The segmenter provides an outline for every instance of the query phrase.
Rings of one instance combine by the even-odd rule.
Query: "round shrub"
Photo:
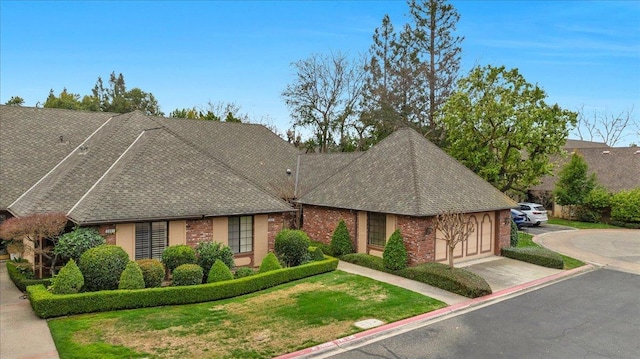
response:
[[[233,274],[230,270],[225,263],[218,259],[217,259],[211,267],[210,272],[209,270],[208,276],[207,283],[211,283],[216,282],[230,280],[234,278]]]
[[[163,264],[159,261],[155,259],[143,259],[136,261],[138,265],[141,270],[146,288],[161,287],[163,280],[165,276],[165,270]]]
[[[269,252],[265,258],[263,259],[258,271],[258,273],[263,273],[274,270],[281,269],[282,267],[278,259],[273,252]]]
[[[84,278],[80,270],[73,259],[70,259],[68,263],[60,270],[59,274],[51,280],[52,285],[50,289],[54,294],[69,294],[78,293],[84,284]]]
[[[62,235],[56,244],[54,250],[54,254],[60,257],[70,259],[74,259],[74,261],[78,262],[82,254],[89,249],[105,244],[105,239],[93,228],[75,227],[73,231]]]
[[[85,283],[85,291],[113,290],[118,288],[118,283],[121,275],[129,261],[129,256],[121,247],[114,245],[103,245],[89,249],[81,255],[79,267],[84,277]]]
[[[145,284],[142,271],[137,263],[131,260],[127,265],[122,273],[118,287],[118,289],[126,289],[130,290],[137,289],[145,289]]]
[[[241,268],[237,268],[234,275],[236,279],[251,276],[255,274],[256,274],[254,270],[248,267],[239,267]]]
[[[167,270],[171,273],[179,266],[185,264],[196,264],[196,256],[195,252],[193,248],[187,245],[176,245],[174,246],[170,246],[165,249],[162,254],[162,261]]]
[[[199,265],[195,264],[183,264],[174,269],[173,273],[173,277],[172,286],[182,286],[197,285],[202,283],[203,274],[203,270]]]
[[[309,249],[310,256],[311,260],[315,261],[319,261],[324,260],[324,254],[321,249],[321,248],[313,246],[310,246]]]
[[[352,240],[345,223],[344,220],[341,219],[333,233],[331,241],[331,247],[335,256],[341,256],[347,254],[353,253],[354,251]]]
[[[399,230],[396,230],[390,237],[385,247],[383,254],[383,264],[386,269],[393,270],[398,270],[403,269],[407,267],[408,257],[406,249],[404,245],[402,237]]]
[[[233,252],[229,246],[225,246],[220,243],[214,242],[200,242],[195,250],[197,259],[196,263],[202,267],[205,274],[203,281],[208,282],[208,274],[212,266],[216,260],[220,260],[229,268],[235,267]]]
[[[275,247],[274,245],[275,252],[285,265],[289,267],[297,266],[308,260],[308,248],[310,245],[310,240],[307,234],[300,230],[284,229],[277,234],[275,240]]]
[[[510,240],[510,246],[513,247],[517,247],[519,238],[518,233],[518,228],[516,223],[514,222],[516,221],[511,220]]]

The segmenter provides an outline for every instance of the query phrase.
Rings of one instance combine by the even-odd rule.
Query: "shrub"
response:
[[[271,252],[267,254],[267,255],[262,261],[262,262],[259,268],[258,273],[263,273],[279,269],[283,268],[282,267],[274,253]]]
[[[558,254],[545,248],[537,247],[523,247],[519,248],[502,248],[501,250],[502,256],[546,267],[559,269],[563,269],[564,265],[562,257]]]
[[[322,251],[319,247],[311,246],[310,246],[308,250],[309,250],[311,260],[315,261],[324,260],[324,255]]]
[[[52,278],[51,283],[52,284],[50,290],[55,294],[70,294],[79,292],[84,284],[84,278],[74,259],[70,259],[66,265],[62,268],[56,277]]]
[[[510,239],[510,246],[513,247],[517,247],[519,238],[518,229],[517,225],[515,221],[511,220]]]
[[[431,285],[466,297],[473,298],[491,294],[492,290],[484,278],[466,270],[459,268],[451,268],[450,266],[440,263],[428,263],[408,268],[397,272],[397,274],[403,277]]]
[[[56,244],[54,250],[54,254],[60,257],[68,259],[72,259],[77,262],[80,260],[81,255],[89,249],[105,244],[105,240],[94,228],[76,227],[73,231],[62,235]]]
[[[383,264],[385,268],[392,270],[398,270],[403,269],[407,267],[408,259],[408,255],[401,235],[399,230],[397,228],[390,237],[385,246],[383,254]]]
[[[227,265],[220,260],[221,259],[216,259],[210,270],[208,274],[208,278],[207,282],[210,283],[229,280],[235,279],[234,278],[233,274]]]
[[[120,278],[118,289],[124,290],[145,289],[145,283],[142,271],[138,264],[134,261],[130,261],[125,268]]]
[[[417,281],[452,292],[468,297],[473,298],[489,294],[491,293],[491,289],[487,282],[481,277],[471,272],[458,268],[451,268],[447,265],[440,263],[428,263],[396,271],[387,269],[384,267],[382,258],[362,253],[344,255],[341,260],[373,269],[394,274],[399,276]]]
[[[333,233],[330,246],[331,246],[334,255],[339,257],[343,255],[353,253],[354,251],[352,240],[345,223],[344,220],[340,220],[336,228]]]
[[[129,257],[122,247],[111,245],[102,245],[88,250],[81,255],[79,267],[84,277],[85,283],[84,287],[86,291],[113,290],[118,288],[118,283],[121,275],[129,261]]]
[[[162,263],[155,259],[143,259],[136,261],[138,265],[141,270],[146,288],[160,287],[165,276],[165,269]]]
[[[171,273],[178,267],[184,264],[196,264],[196,256],[195,252],[193,248],[187,245],[173,245],[175,246],[170,246],[165,249],[162,254],[162,261],[166,269]]]
[[[195,264],[183,264],[174,269],[173,274],[172,286],[187,286],[201,284],[203,276],[203,269],[199,265]]]
[[[640,188],[635,188],[637,189],[626,191],[622,191],[614,195],[612,199],[612,204],[611,219],[617,221],[631,223],[640,223]]]
[[[311,241],[311,246],[314,246],[321,249],[324,255],[325,254],[331,256],[336,256],[332,249],[330,245],[324,243],[319,241]]]
[[[150,307],[199,303],[219,300],[251,293],[303,278],[335,270],[338,264],[338,260],[334,258],[329,258],[323,261],[309,263],[293,268],[287,268],[256,275],[236,280],[199,285],[189,286],[153,288],[133,291],[125,291],[121,290],[83,293],[64,295],[56,295],[49,292],[41,285],[30,286],[27,291],[28,296],[35,313],[42,318],[47,318],[86,313]]]
[[[9,277],[15,285],[19,290],[24,292],[28,286],[33,285],[37,285],[39,284],[48,287],[51,283],[51,278],[39,279],[33,279],[34,275],[30,264],[25,260],[19,261],[6,261],[6,266],[8,273]]]
[[[256,272],[252,269],[248,267],[241,267],[236,269],[234,276],[236,279],[241,278],[247,277],[256,274]]]
[[[275,247],[274,245],[275,252],[285,265],[289,267],[297,266],[308,260],[308,248],[310,245],[310,240],[307,234],[300,230],[284,229],[277,234],[275,240]]]
[[[583,204],[576,209],[576,216],[579,221],[590,222],[596,223],[601,221],[603,210],[611,206],[611,196],[605,188],[601,186],[597,186],[589,192],[584,199]]]
[[[229,246],[225,246],[220,243],[214,242],[200,242],[196,248],[197,264],[203,268],[204,275],[203,282],[206,284],[209,271],[216,260],[220,260],[229,268],[235,267],[233,252]]]

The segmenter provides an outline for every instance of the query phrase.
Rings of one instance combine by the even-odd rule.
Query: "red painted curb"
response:
[[[593,265],[587,264],[584,266],[580,267],[528,282],[509,288],[481,297],[426,313],[420,315],[384,325],[362,332],[352,335],[334,340],[305,349],[275,357],[275,359],[287,359],[296,358],[325,350],[329,348],[338,347],[343,344],[368,337],[376,334],[394,329],[415,322],[432,319],[454,312],[481,304],[502,297],[549,282],[555,281],[559,279],[592,269]]]

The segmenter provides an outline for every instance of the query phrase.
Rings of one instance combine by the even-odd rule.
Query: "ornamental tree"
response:
[[[454,269],[454,250],[457,245],[467,240],[471,233],[473,233],[475,229],[474,223],[467,218],[461,213],[455,213],[451,211],[445,211],[436,216],[435,221],[435,229],[441,232],[442,238],[437,238],[445,241],[448,251],[449,267]]]

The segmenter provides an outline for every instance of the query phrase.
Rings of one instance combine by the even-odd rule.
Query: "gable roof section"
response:
[[[191,145],[185,142],[166,129],[161,128],[143,131],[124,153],[81,199],[74,206],[68,213],[68,217],[78,224],[110,223],[137,220],[167,219],[280,212],[292,210],[287,203],[269,194],[235,173],[230,168]]]
[[[77,111],[58,109],[50,109],[0,105],[0,210],[4,210],[45,175],[86,139],[93,132],[110,118],[117,114],[108,113]]]
[[[343,169],[356,159],[363,155],[366,152],[348,152],[344,153],[328,153],[322,154],[316,153],[304,154],[300,155],[300,166],[298,175],[299,179],[297,197],[302,197],[306,193],[313,189],[329,178]]]
[[[157,117],[154,120],[185,141],[192,144],[201,151],[217,159],[265,190],[276,196],[281,196],[283,183],[287,183],[293,180],[287,174],[287,168],[295,172],[297,156],[300,152],[292,145],[279,137],[262,125],[254,124],[231,123],[188,119],[162,118]]]
[[[9,211],[18,216],[24,216],[37,213],[60,212],[67,212],[93,185],[122,154],[144,129],[156,127],[158,125],[138,111],[126,114],[115,116],[107,121],[67,157],[60,162],[56,167],[39,180],[37,184],[33,186],[8,207]]]
[[[322,206],[415,216],[431,216],[449,210],[467,213],[516,207],[516,203],[412,129],[404,128],[395,132],[354,160],[342,170],[299,199],[301,203]]]

